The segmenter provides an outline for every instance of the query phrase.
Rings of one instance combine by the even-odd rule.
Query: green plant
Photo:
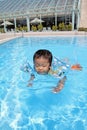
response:
[[[66,32],[68,29],[68,25],[65,25]]]
[[[37,27],[39,31],[42,31],[43,29],[43,25],[41,24],[40,23]]]
[[[19,30],[22,31],[23,31],[23,27],[20,27]]]
[[[16,31],[19,32],[19,27],[16,27]]]
[[[83,31],[87,32],[87,28],[81,27],[77,30],[79,31]]]
[[[72,29],[72,24],[66,25],[64,23],[60,23],[59,26],[59,30],[62,31],[71,31]]]
[[[31,30],[35,32],[36,30],[37,32],[37,27],[32,25]]]
[[[0,28],[0,32],[3,33],[5,33],[4,28]]]
[[[57,30],[57,26],[55,25],[53,25],[52,28],[53,31],[56,31]]]
[[[28,30],[27,26],[23,26],[23,30],[27,32]]]
[[[68,31],[71,31],[72,29],[72,24],[69,24],[68,27]]]
[[[66,29],[65,28],[65,24],[63,22],[59,24],[59,30],[61,31],[65,31]]]

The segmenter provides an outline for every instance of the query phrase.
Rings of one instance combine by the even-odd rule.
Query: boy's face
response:
[[[49,72],[50,68],[50,64],[48,60],[49,59],[43,58],[45,57],[41,57],[39,58],[35,58],[34,65],[35,69],[37,72],[37,73],[41,74],[45,74]]]

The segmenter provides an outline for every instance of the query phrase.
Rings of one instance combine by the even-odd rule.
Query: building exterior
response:
[[[71,23],[72,25],[72,30],[77,29],[77,31],[79,27],[87,27],[86,22],[87,24],[86,14],[87,8],[87,0],[1,0],[0,3],[0,23],[7,21],[5,20],[12,21],[14,24],[15,29],[18,26],[23,25],[27,25],[28,31],[30,31],[31,21],[33,19],[37,17],[40,19],[44,20],[45,22],[43,23],[45,27],[47,26],[56,25],[56,26],[61,22],[65,22],[63,23],[67,24]],[[6,28],[5,24],[4,26],[4,30]],[[85,15],[85,17],[83,16]]]
[[[79,27],[82,27],[87,28],[87,0],[82,0],[81,5],[81,10],[80,19],[80,23]]]

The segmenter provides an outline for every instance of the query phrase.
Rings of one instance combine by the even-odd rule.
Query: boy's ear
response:
[[[50,66],[49,68],[51,69],[53,67]]]

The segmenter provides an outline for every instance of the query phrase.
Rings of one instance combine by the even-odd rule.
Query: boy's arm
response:
[[[64,86],[66,80],[66,76],[64,76],[58,83],[58,84],[53,90],[54,93],[56,93],[60,91],[61,91]]]
[[[33,75],[32,73],[31,76],[28,82],[29,82],[27,86],[30,87],[31,87],[33,83],[32,83],[35,77],[34,73]]]

